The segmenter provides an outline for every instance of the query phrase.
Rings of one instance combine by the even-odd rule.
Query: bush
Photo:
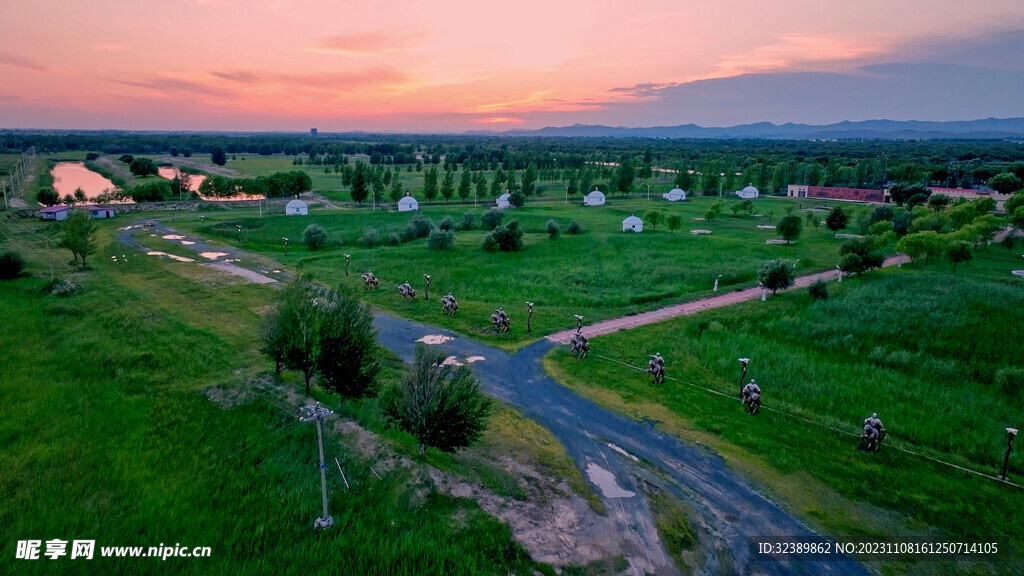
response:
[[[1024,398],[1024,370],[1017,368],[1009,368],[1007,369],[1001,369],[996,372],[994,383],[1000,388],[1001,392],[1012,399],[1017,399]]]
[[[12,252],[5,252],[0,258],[0,280],[14,279],[21,275],[24,267],[24,260],[18,253]]]
[[[418,214],[417,214],[408,223],[402,234],[402,239],[407,242],[422,238],[428,237],[431,232],[435,227],[432,221]]]
[[[131,164],[134,160],[134,156],[130,154],[125,154],[119,157],[119,161],[126,164]]]
[[[851,239],[842,244],[839,252],[841,256],[840,269],[847,274],[862,274],[870,270],[880,268],[884,262],[884,256],[875,250],[877,240],[874,236]]]
[[[129,169],[132,174],[138,177],[144,177],[148,175],[158,175],[158,168],[152,160],[148,158],[136,158],[130,164]]]
[[[438,227],[441,231],[447,232],[453,230],[455,227],[455,222],[453,218],[447,215],[444,219],[442,219]]]
[[[60,202],[59,196],[55,190],[51,188],[41,188],[37,194],[37,201],[45,206],[52,206]]]
[[[560,234],[560,228],[557,222],[553,219],[549,219],[546,225],[546,230],[551,240],[557,239]]]
[[[890,205],[882,205],[874,208],[870,215],[870,224],[874,224],[883,221],[892,221],[895,216],[895,209]]]
[[[371,248],[377,245],[380,241],[380,236],[377,230],[373,228],[365,228],[362,236],[358,241],[359,245],[365,248]]]
[[[397,233],[391,232],[386,239],[386,243],[391,246],[395,246],[401,243],[401,238]]]
[[[460,227],[461,230],[470,230],[473,228],[474,220],[474,216],[471,212],[467,212],[463,215]]]
[[[325,246],[328,240],[326,232],[323,227],[317,224],[311,224],[304,229],[303,236],[303,243],[311,250],[316,251]]]
[[[427,243],[429,249],[440,250],[447,250],[454,249],[455,243],[455,236],[453,231],[435,230],[430,233]]]
[[[86,157],[86,161],[91,161],[95,160],[99,158],[99,153],[93,152],[87,152]]]
[[[481,228],[484,230],[494,230],[500,225],[504,217],[504,211],[497,209],[491,209],[484,213],[481,219]]]
[[[499,226],[485,239],[483,246],[485,250],[490,251],[499,250],[509,252],[522,250],[523,246],[522,235],[523,237],[523,231],[517,220],[512,220],[507,225]]]
[[[808,292],[814,300],[822,301],[829,299],[829,294],[827,284],[823,281],[819,279],[810,285]]]
[[[400,428],[416,437],[419,442],[419,452],[422,457],[426,446],[430,445],[446,452],[453,452],[460,448],[468,446],[478,439],[486,425],[492,402],[482,391],[478,380],[467,365],[451,366],[444,363],[448,351],[420,345],[416,347],[414,364],[396,384],[388,387],[382,395],[381,406],[388,418]]]
[[[572,220],[567,230],[570,235],[575,235],[579,234],[583,232],[582,226],[575,220]]]
[[[510,205],[516,208],[520,208],[524,206],[526,201],[526,197],[521,191],[517,190],[510,194],[509,201]]]

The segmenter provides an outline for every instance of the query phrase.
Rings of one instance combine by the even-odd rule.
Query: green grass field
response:
[[[409,317],[460,331],[512,349],[541,336],[574,326],[573,314],[582,314],[587,322],[647,310],[709,294],[719,274],[723,291],[753,285],[762,262],[779,257],[799,260],[799,271],[807,272],[834,267],[841,243],[824,227],[806,229],[797,243],[787,246],[765,244],[776,232],[756,228],[765,218],[721,217],[712,223],[690,220],[704,215],[712,199],[700,198],[676,204],[652,200],[611,200],[607,206],[586,208],[576,204],[541,204],[507,212],[506,221],[517,218],[526,230],[526,249],[516,253],[486,253],[481,247],[485,231],[457,231],[455,251],[428,250],[425,238],[396,246],[361,247],[356,243],[367,227],[377,229],[383,239],[392,233],[400,234],[413,215],[404,213],[362,210],[314,211],[306,218],[274,216],[240,218],[231,212],[209,213],[202,224],[197,217],[178,218],[178,227],[267,255],[332,285],[344,282],[360,283],[359,274],[369,269],[383,282],[378,290],[366,294],[372,304]],[[663,224],[639,234],[621,232],[621,221],[631,214],[643,214],[652,209],[684,217],[683,228],[673,233]],[[437,224],[447,215],[459,222],[467,210],[474,213],[477,226],[485,209],[421,204],[421,214]],[[332,245],[315,253],[301,245],[303,228],[314,223],[326,228]],[[420,295],[424,286],[423,273],[432,275],[431,301],[405,302],[397,296],[397,286],[408,279]],[[788,208],[800,208],[797,201],[771,198],[758,201],[755,209],[778,220]],[[495,336],[489,326],[489,314],[497,307],[504,307],[514,321],[509,333]],[[441,316],[439,298],[450,290],[460,302],[460,312],[453,318]],[[552,241],[544,231],[547,220],[556,219],[563,233]],[[531,335],[526,333],[525,301],[536,303]],[[583,225],[584,233],[572,236],[566,232],[573,219]],[[691,235],[690,229],[712,229],[712,236]],[[346,280],[344,253],[351,254],[350,275]],[[243,242],[238,243],[236,224],[243,225]],[[283,237],[290,238],[288,256],[284,255]]]
[[[67,252],[53,249],[56,226],[32,221],[0,222],[0,251],[16,249],[29,261],[26,277],[4,282],[0,291],[0,443],[0,486],[6,505],[0,508],[1,574],[80,574],[84,560],[14,561],[14,542],[25,539],[95,539],[98,546],[212,546],[211,559],[91,560],[89,570],[115,574],[287,573],[301,565],[307,573],[414,574],[468,574],[551,573],[550,567],[536,564],[512,538],[507,526],[480,510],[474,502],[421,491],[414,475],[402,469],[371,474],[372,458],[327,432],[324,451],[343,462],[352,489],[346,490],[338,473],[330,473],[331,509],[338,523],[333,530],[317,534],[309,527],[320,511],[314,427],[297,423],[283,397],[301,386],[293,374],[275,385],[269,363],[258,352],[253,334],[274,289],[234,282],[191,265],[130,253],[112,241],[113,229],[125,221],[101,222],[99,249],[88,272],[73,272]],[[452,456],[428,452],[428,462],[513,497],[521,497],[496,466],[497,454],[511,454],[576,486],[585,486],[558,443],[542,429],[534,430],[534,442],[525,442],[517,433],[530,423],[508,409],[498,409],[479,449]],[[72,278],[85,292],[65,299],[47,294],[49,278]],[[346,413],[369,426],[381,427],[373,403],[351,404]],[[414,440],[389,430],[383,438],[398,452],[415,454]],[[392,358],[383,378],[397,378],[398,366]],[[206,396],[238,401],[223,408]],[[254,392],[254,382],[273,384]],[[336,398],[317,396],[336,406]]]
[[[1009,275],[1020,256],[992,246],[954,274],[948,263],[890,269],[829,286],[831,299],[815,303],[804,290],[771,297],[767,303],[752,302],[593,339],[591,357],[579,362],[562,349],[550,352],[545,364],[557,379],[581,393],[638,418],[651,418],[672,433],[710,445],[811,521],[837,537],[900,540],[912,536],[955,541],[1000,542],[1008,563],[987,564],[996,573],[1018,573],[1024,562],[1024,551],[1017,545],[1024,516],[1020,506],[1024,493],[892,448],[899,447],[992,475],[999,474],[1005,450],[1006,426],[1021,426],[1021,352],[1018,343],[1024,340],[1024,294],[1020,279]],[[797,416],[765,410],[751,418],[736,401],[700,389],[705,387],[735,397],[739,391],[739,357],[751,357],[750,373],[764,389],[765,405]],[[869,456],[855,449],[862,419],[877,411],[890,433],[881,453]],[[653,386],[646,375],[601,357],[641,366],[655,350],[666,357],[670,379],[663,386]],[[1024,456],[1019,448],[1010,458],[1010,479],[1024,480]],[[930,573],[941,564],[927,561],[916,567],[897,567],[896,572]],[[966,573],[964,566],[942,565],[943,573]]]

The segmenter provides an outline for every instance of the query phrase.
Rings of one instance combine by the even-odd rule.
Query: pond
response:
[[[81,188],[87,198],[92,199],[106,191],[117,188],[112,182],[103,176],[86,168],[84,162],[67,162],[57,162],[51,173],[53,180],[54,190],[62,197],[69,194],[73,195],[77,188]]]

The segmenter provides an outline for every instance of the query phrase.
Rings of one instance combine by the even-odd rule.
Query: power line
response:
[[[1008,480],[933,457],[916,451],[901,447],[893,443],[890,447],[895,450],[985,478],[1019,489],[1024,491],[1024,486]],[[761,408],[800,420],[806,423],[826,429],[837,433],[859,438],[858,434],[819,422],[782,409],[767,406],[762,403]],[[684,380],[666,375],[664,378],[736,401],[741,400],[731,395],[695,384]],[[592,356],[624,366],[645,373],[646,369],[612,358],[597,354],[591,354]]]

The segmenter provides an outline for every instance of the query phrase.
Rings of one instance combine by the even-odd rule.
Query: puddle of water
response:
[[[481,356],[471,356],[466,359],[467,364],[468,363],[472,363],[485,360],[485,357]]]
[[[462,366],[463,364],[457,361],[456,356],[449,356],[440,364],[443,366]]]
[[[591,482],[599,487],[606,498],[628,498],[636,495],[634,492],[623,489],[617,482],[613,474],[609,471],[592,462],[587,465],[586,473]]]
[[[158,251],[149,251],[146,255],[157,256],[164,256],[180,262],[196,262],[193,259]]]
[[[757,227],[758,229],[767,230],[772,230],[776,229],[776,226],[772,225],[758,225]]]
[[[629,458],[636,462],[639,462],[639,459],[626,451],[622,448],[610,442],[606,444],[610,447],[610,448],[624,456]]]
[[[198,255],[206,259],[213,260],[228,255],[227,253],[219,252],[203,252]]]
[[[195,243],[194,241],[190,241],[182,240],[181,243],[183,245],[194,245]]]
[[[144,224],[133,224],[135,225],[131,225],[118,228],[118,230],[125,231],[141,228],[145,226]]]
[[[162,238],[166,240],[182,240],[186,237],[182,235],[169,234],[167,235],[163,235]]]
[[[94,198],[105,192],[116,188],[113,182],[101,175],[86,168],[84,162],[57,162],[51,173],[53,180],[53,189],[62,197],[68,194],[74,194],[76,189],[81,188],[87,198]]]
[[[274,269],[276,270],[272,270],[272,273],[278,274],[282,271]]]
[[[448,336],[440,335],[427,335],[415,341],[420,342],[429,345],[439,345],[454,339],[454,338]]]
[[[766,240],[766,244],[779,245],[783,245],[788,244],[786,240],[782,239],[768,239],[770,240]]]
[[[708,235],[712,234],[712,231],[708,230],[696,229],[695,230],[691,230],[691,234],[696,235]]]

